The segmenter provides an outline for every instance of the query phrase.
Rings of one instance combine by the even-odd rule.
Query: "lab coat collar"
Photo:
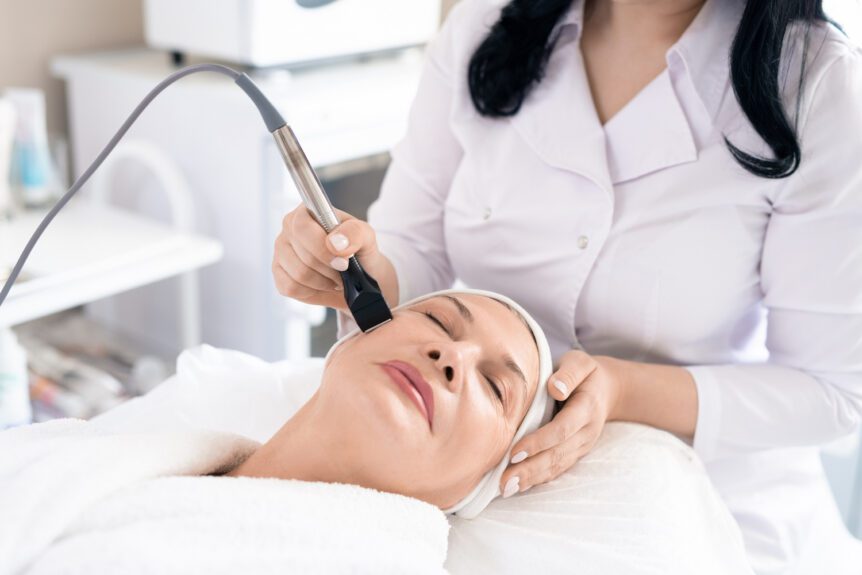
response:
[[[706,0],[698,14],[680,38],[666,53],[666,64],[671,70],[682,64],[682,71],[690,77],[704,110],[714,124],[722,98],[728,85],[729,73],[730,49],[745,6],[745,0]],[[553,30],[552,35],[559,33],[562,41],[572,39],[579,43],[583,27],[585,0],[573,0],[572,4]]]
[[[552,30],[550,38],[554,38],[556,34],[568,34],[577,39],[580,35],[584,14],[584,10],[585,0],[573,0],[568,9]]]
[[[666,57],[668,68],[672,69],[681,62],[685,72],[690,77],[701,104],[714,127],[721,102],[727,91],[730,72],[730,51],[745,5],[745,0],[707,0],[703,7],[678,41],[668,50]]]
[[[671,74],[687,74],[691,80],[698,100],[713,124],[727,87],[729,72],[728,52],[743,7],[743,0],[708,0],[682,36],[666,53],[668,68],[647,86],[603,127],[597,115],[581,54],[578,47],[582,30],[585,0],[575,0],[551,33],[560,35],[548,62],[543,80],[534,87],[511,124],[544,161],[556,167],[580,173],[611,193],[614,185],[660,169],[696,160],[698,151],[689,121],[679,101]],[[571,62],[571,51],[577,52],[575,66]]]
[[[613,183],[618,184],[661,169],[697,160],[698,151],[689,122],[677,98],[669,71],[665,70],[658,75],[604,125],[609,172]]]
[[[555,167],[581,174],[612,195],[612,185],[608,171],[603,128],[596,113],[578,44],[583,13],[584,0],[574,0],[568,11],[552,31],[551,38],[556,38],[555,46],[547,62],[543,79],[532,87],[518,112],[511,119],[512,127],[544,162]]]

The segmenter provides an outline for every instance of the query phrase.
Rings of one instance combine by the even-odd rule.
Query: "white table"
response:
[[[206,266],[220,260],[223,248],[219,242],[202,236],[180,233],[167,226],[120,209],[72,200],[48,227],[24,267],[25,278],[15,283],[7,299],[0,308],[0,329],[7,329],[14,325]],[[28,239],[44,215],[45,211],[29,211],[8,222],[0,222],[0,269],[13,265]]]

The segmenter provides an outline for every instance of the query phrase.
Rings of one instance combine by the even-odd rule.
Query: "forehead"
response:
[[[493,317],[498,323],[503,322],[507,325],[518,326],[518,332],[532,338],[532,332],[522,315],[503,301],[490,297],[471,294],[451,294],[451,297],[456,298],[474,310],[478,307],[480,310],[484,310],[488,315]],[[446,299],[446,296],[438,296],[442,299]]]

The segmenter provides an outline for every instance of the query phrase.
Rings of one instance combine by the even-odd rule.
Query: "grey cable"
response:
[[[150,103],[167,87],[180,79],[193,73],[209,71],[227,75],[250,96],[261,113],[267,126],[285,123],[273,106],[265,98],[247,76],[227,66],[206,63],[188,66],[176,71],[163,80],[149,92],[134,110],[109,142],[87,169],[57,202],[43,219],[27,243],[0,293],[0,305],[1,307],[36,243],[55,216],[87,181],[98,168]]]

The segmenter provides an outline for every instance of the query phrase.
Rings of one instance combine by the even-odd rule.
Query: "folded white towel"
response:
[[[58,573],[285,573],[442,573],[447,549],[448,524],[441,510],[419,500],[351,485],[265,479],[204,476],[224,472],[249,455],[260,444],[238,435],[212,432],[153,433],[116,433],[79,420],[63,420],[0,432],[0,575]]]

